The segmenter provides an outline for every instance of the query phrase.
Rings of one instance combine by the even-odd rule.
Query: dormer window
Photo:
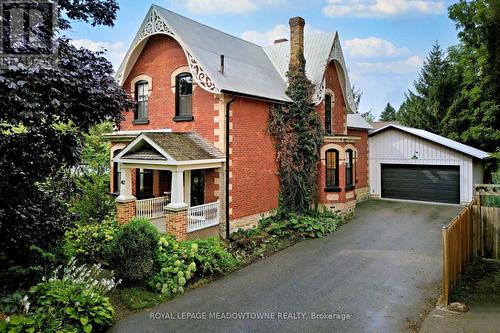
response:
[[[332,133],[332,96],[326,93],[325,98],[325,134],[327,135],[331,135]]]
[[[176,112],[174,120],[177,121],[189,121],[193,120],[192,109],[192,93],[193,89],[192,82],[192,75],[188,73],[182,73],[176,76],[175,93],[176,91]]]
[[[136,109],[134,115],[134,123],[148,123],[148,99],[149,91],[148,82],[145,80],[141,80],[135,83],[135,97],[137,104]]]

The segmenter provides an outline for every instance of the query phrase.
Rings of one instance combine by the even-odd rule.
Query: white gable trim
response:
[[[346,102],[347,107],[351,113],[358,113],[354,101],[354,97],[348,74],[347,67],[344,58],[339,36],[338,33],[336,33],[333,46],[331,50],[330,55],[325,68],[325,73],[331,61],[335,61],[335,64],[337,68],[337,72],[339,79],[343,79],[344,83],[342,87],[343,92]],[[343,72],[342,78],[340,75],[337,64],[339,65]]]
[[[116,78],[119,84],[123,85],[131,70],[141,53],[149,37],[159,34],[167,35],[173,38],[179,43],[185,54],[191,72],[197,84],[207,91],[214,93],[220,93],[219,86],[210,77],[199,62],[189,51],[181,39],[175,32],[173,28],[169,26],[162,16],[155,10],[153,5],[148,12],[140,28],[127,52],[125,57],[117,71]]]
[[[123,162],[122,157],[142,141],[144,141],[151,145],[156,150],[169,161],[177,161],[162,148],[152,140],[149,138],[144,134],[141,134],[137,137],[131,142],[114,158],[114,162]]]

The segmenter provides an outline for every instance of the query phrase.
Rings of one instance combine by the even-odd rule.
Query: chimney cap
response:
[[[300,26],[304,27],[305,23],[305,21],[302,17],[298,16],[297,17],[293,17],[289,19],[289,25],[292,26]]]
[[[276,44],[284,42],[288,42],[288,39],[286,38],[280,38],[282,39],[278,39],[274,40],[274,44]]]

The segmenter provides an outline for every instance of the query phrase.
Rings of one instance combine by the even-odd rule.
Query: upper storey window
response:
[[[326,93],[325,98],[325,134],[327,135],[331,135],[332,133],[332,96]]]
[[[176,112],[174,120],[179,121],[188,121],[193,120],[192,109],[192,94],[193,90],[192,79],[192,75],[188,73],[182,73],[176,76],[176,82],[175,86],[176,96]]]
[[[139,123],[148,122],[148,99],[149,91],[148,82],[144,80],[141,80],[135,83],[135,97],[137,105],[134,115],[134,122]]]

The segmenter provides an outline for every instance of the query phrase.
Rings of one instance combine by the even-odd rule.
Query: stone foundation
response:
[[[199,230],[191,232],[187,234],[187,239],[190,240],[202,239],[212,237],[218,237],[219,235],[219,225]]]
[[[271,211],[264,212],[246,216],[238,219],[232,220],[230,222],[230,233],[236,232],[240,229],[244,229],[245,230],[250,229],[257,226],[260,219],[269,217],[270,216],[274,214],[275,210],[271,210]]]
[[[356,196],[356,200],[357,202],[361,202],[369,199],[370,197],[369,188],[367,185],[366,187],[360,188],[355,190]]]

